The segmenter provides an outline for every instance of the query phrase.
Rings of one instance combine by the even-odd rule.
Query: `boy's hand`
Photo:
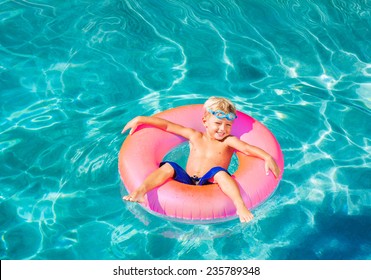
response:
[[[266,175],[269,175],[269,170],[271,170],[275,177],[276,178],[278,178],[280,174],[280,170],[275,160],[271,157],[265,161],[265,167]]]
[[[135,117],[135,118],[128,122],[123,129],[121,133],[123,134],[124,133],[129,129],[130,129],[129,135],[132,135],[135,131],[137,127],[141,124],[139,118],[140,117]]]

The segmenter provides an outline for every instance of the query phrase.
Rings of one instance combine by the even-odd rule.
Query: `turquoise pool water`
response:
[[[365,0],[299,1],[248,0],[204,1],[191,0],[143,1],[92,1],[21,0],[0,2],[0,163],[0,259],[371,259],[371,166],[370,153],[371,117],[371,2]],[[234,101],[238,108],[264,123],[276,136],[285,154],[285,174],[277,190],[271,198],[254,211],[255,218],[249,225],[242,225],[236,220],[218,224],[192,225],[170,221],[150,214],[137,205],[124,203],[120,198],[125,191],[118,174],[118,152],[126,136],[119,134],[125,123],[138,114],[149,115],[180,105],[202,103],[211,95],[225,96]]]

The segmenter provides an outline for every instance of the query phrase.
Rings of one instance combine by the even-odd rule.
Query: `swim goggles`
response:
[[[236,119],[237,117],[237,115],[233,113],[229,113],[227,114],[224,112],[220,110],[214,111],[210,109],[207,109],[207,111],[217,118],[220,119],[224,119],[224,118],[228,120],[228,121],[232,121]]]

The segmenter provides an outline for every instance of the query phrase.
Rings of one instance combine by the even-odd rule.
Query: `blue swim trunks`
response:
[[[174,162],[169,161],[165,161],[160,163],[160,167],[166,163],[170,164],[173,168],[174,170],[174,174],[173,179],[179,182],[191,185],[203,185],[212,184],[212,183],[208,181],[210,179],[214,177],[216,173],[220,171],[224,171],[228,173],[230,176],[230,173],[224,168],[218,166],[216,167],[211,168],[204,176],[200,177],[193,176],[193,177],[189,176],[187,173],[181,166]]]

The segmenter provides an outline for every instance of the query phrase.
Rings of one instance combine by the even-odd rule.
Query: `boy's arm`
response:
[[[122,133],[123,133],[129,129],[130,129],[130,135],[134,133],[136,129],[139,125],[145,124],[156,127],[162,130],[179,135],[185,138],[190,139],[190,138],[196,131],[190,128],[185,127],[181,125],[171,122],[161,118],[155,117],[138,116],[127,123],[122,131]]]
[[[236,150],[248,155],[254,156],[263,159],[265,162],[265,171],[268,176],[269,172],[270,169],[277,179],[280,173],[280,170],[276,162],[271,155],[266,152],[262,149],[258,147],[249,144],[241,140],[236,137],[232,136],[227,139],[227,143],[228,145]]]

